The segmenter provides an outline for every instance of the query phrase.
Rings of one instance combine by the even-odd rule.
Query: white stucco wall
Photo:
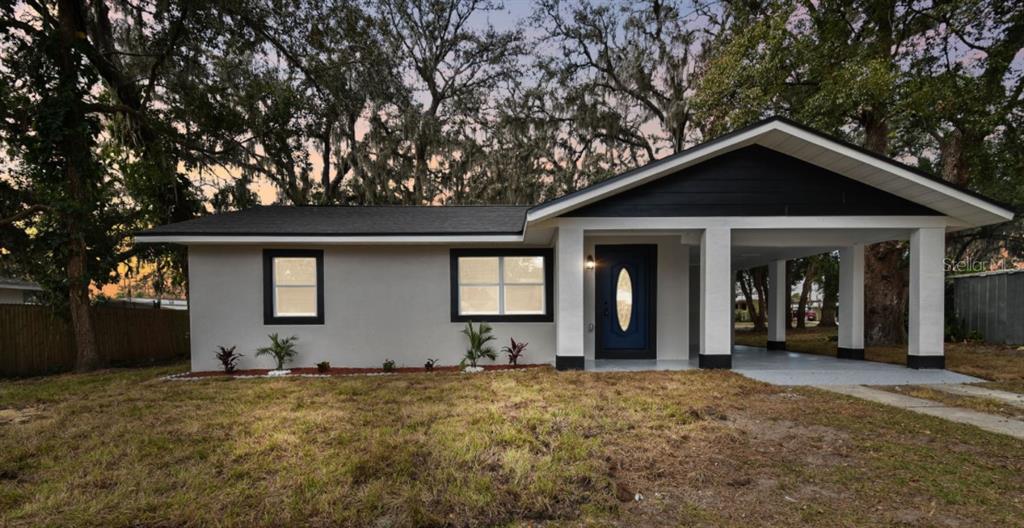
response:
[[[682,244],[679,234],[662,236],[585,236],[584,250],[586,255],[594,255],[595,245],[618,244],[657,244],[657,290],[656,353],[658,359],[687,359],[689,355],[689,256],[690,246]],[[595,272],[587,271],[584,277],[584,335],[585,359],[592,360],[595,355]]]
[[[450,322],[449,247],[439,246],[336,246],[324,248],[325,325],[263,325],[262,247],[251,246],[190,246],[189,257],[192,370],[216,370],[221,367],[214,356],[217,345],[235,345],[244,356],[238,368],[272,368],[272,357],[255,357],[255,349],[268,344],[267,334],[298,335],[298,356],[292,367],[310,367],[325,359],[334,366],[379,367],[386,357],[395,360],[399,366],[421,366],[429,358],[440,358],[439,365],[457,364],[465,352],[466,338],[459,332],[465,324]],[[555,323],[494,323],[497,350],[512,337],[530,343],[521,362],[546,363],[555,361]],[[499,354],[498,364],[506,360]]]

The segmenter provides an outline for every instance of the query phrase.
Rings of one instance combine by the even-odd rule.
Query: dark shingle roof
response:
[[[209,215],[178,223],[164,225],[136,234],[142,236],[198,235],[203,236],[358,236],[518,234],[522,233],[528,206],[261,206],[241,211]]]

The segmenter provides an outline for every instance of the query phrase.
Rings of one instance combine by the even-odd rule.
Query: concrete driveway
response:
[[[785,351],[769,351],[765,348],[744,346],[733,346],[733,371],[757,380],[778,385],[916,385],[962,383],[976,383],[984,380],[944,370],[916,370],[899,365],[857,360],[838,359],[834,357]],[[599,360],[586,362],[585,369],[592,371],[629,371],[686,370],[698,368],[696,357],[689,360]]]
[[[833,357],[784,351],[770,351],[760,347],[734,346],[733,370],[751,378],[778,385],[917,385],[979,382],[984,380],[945,370],[928,369],[916,370],[899,365],[859,360],[838,359]]]

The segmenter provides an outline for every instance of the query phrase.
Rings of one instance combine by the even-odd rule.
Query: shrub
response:
[[[268,336],[271,341],[271,345],[267,347],[258,348],[256,356],[269,355],[273,356],[276,361],[276,370],[284,370],[284,363],[293,360],[297,353],[295,349],[295,342],[298,338],[295,336],[285,338],[281,338],[275,333]]]
[[[331,368],[331,364],[327,361],[323,361],[316,364],[317,370],[319,373],[324,374],[329,372]]]
[[[235,352],[237,346],[226,347],[222,346],[218,346],[218,352],[216,353],[216,357],[221,363],[225,372],[230,373],[236,371],[237,363],[243,355]]]
[[[428,358],[428,359],[425,364],[424,367],[427,371],[432,371],[438,360],[439,359],[433,358]]]
[[[390,359],[386,359],[383,363],[383,370],[386,372],[391,372],[395,370],[396,365],[395,361]]]
[[[481,359],[486,358],[493,360],[497,357],[494,349],[487,344],[495,339],[492,333],[493,330],[491,326],[485,322],[481,322],[476,330],[471,322],[467,322],[466,328],[461,331],[469,340],[469,347],[464,358],[461,363],[462,367],[468,363],[470,367],[477,367],[477,361]]]
[[[502,348],[502,352],[506,354],[510,365],[516,366],[519,358],[521,357],[529,343],[523,342],[516,342],[514,338],[510,338],[510,345]]]

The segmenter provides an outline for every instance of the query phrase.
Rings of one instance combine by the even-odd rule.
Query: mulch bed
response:
[[[332,368],[325,372],[321,372],[316,368],[290,368],[291,376],[314,375],[337,376],[381,374],[408,373],[418,373],[429,372],[424,367],[399,367],[387,372],[382,368]],[[178,379],[214,377],[259,377],[266,376],[271,369],[245,369],[227,373],[220,371],[208,371],[190,372],[173,376]],[[521,370],[533,368],[550,367],[550,364],[521,364],[516,366],[508,365],[481,365],[487,371]],[[460,372],[460,366],[435,366],[431,372]]]

